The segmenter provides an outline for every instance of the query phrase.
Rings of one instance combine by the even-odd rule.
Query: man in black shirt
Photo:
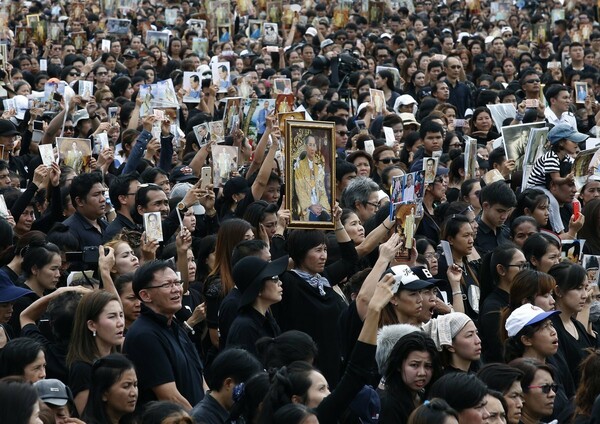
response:
[[[202,364],[195,347],[174,315],[182,306],[182,283],[167,261],[156,260],[143,264],[135,273],[132,284],[134,293],[142,302],[141,314],[131,327],[126,336],[124,350],[129,359],[134,362],[139,380],[140,406],[151,400],[168,400],[178,404],[189,410],[204,397],[203,387]]]
[[[474,245],[481,256],[493,250],[499,245],[509,240],[509,236],[510,230],[505,224],[512,210],[517,204],[516,197],[514,193],[504,181],[498,181],[484,187],[481,192],[480,197],[480,203],[482,206],[482,214],[477,218],[478,226],[478,230]]]

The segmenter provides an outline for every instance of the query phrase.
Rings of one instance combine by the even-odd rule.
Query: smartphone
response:
[[[463,119],[455,119],[455,128],[463,128],[465,125],[465,120]]]
[[[33,123],[33,129],[36,131],[43,131],[43,121],[35,120]]]
[[[581,205],[579,201],[577,200],[573,200],[572,204],[573,210],[573,218],[576,222],[578,220],[581,215]]]
[[[211,184],[212,171],[212,167],[202,167],[201,172],[201,188],[204,189],[210,184]]]
[[[56,92],[54,92],[53,95],[53,100],[58,102],[62,101],[63,97],[60,93]]]

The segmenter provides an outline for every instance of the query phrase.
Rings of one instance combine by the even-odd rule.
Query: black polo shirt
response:
[[[139,226],[123,215],[121,213],[117,212],[115,219],[109,224],[103,232],[103,236],[102,238],[105,243],[111,240],[125,228],[131,230],[135,230],[140,231],[141,229]]]
[[[148,402],[157,399],[152,388],[169,383],[174,382],[179,392],[191,405],[195,405],[203,399],[204,395],[203,388],[202,365],[196,349],[184,330],[174,318],[169,325],[165,316],[157,314],[142,304],[141,314],[128,331],[125,338],[124,352],[135,365],[139,383],[139,396],[138,405],[143,405]]]
[[[95,227],[82,215],[78,212],[76,212],[62,223],[69,228],[71,233],[78,239],[80,250],[87,246],[98,246],[102,244],[102,236],[108,225],[104,219],[98,219],[97,221],[102,231],[100,231]]]
[[[497,228],[495,232],[482,220],[481,216],[477,217],[478,226],[477,235],[474,242],[475,247],[481,256],[483,256],[487,253],[492,251],[500,245],[509,241],[510,239],[510,230],[507,226],[503,225],[501,227]]]
[[[245,307],[240,313],[231,326],[226,342],[226,348],[235,347],[243,348],[256,356],[256,351],[255,344],[257,340],[265,336],[273,338],[279,335],[281,331],[277,323],[273,317],[268,311],[265,317],[253,307]]]
[[[202,401],[193,408],[190,414],[198,423],[213,424],[225,424],[229,417],[229,412],[209,394],[204,397]]]

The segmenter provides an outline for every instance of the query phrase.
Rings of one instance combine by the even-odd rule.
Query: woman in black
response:
[[[420,332],[413,332],[400,338],[394,347],[387,362],[387,369],[385,377],[385,390],[380,392],[381,402],[381,412],[379,420],[380,424],[405,423],[413,410],[421,404],[426,397],[428,388],[441,376],[442,372],[440,360],[433,339]]]
[[[562,262],[553,266],[548,272],[558,282],[554,290],[556,304],[554,308],[562,313],[551,318],[557,333],[559,341],[559,351],[570,366],[570,370],[575,384],[579,384],[579,375],[578,366],[587,355],[586,348],[597,348],[597,340],[592,334],[591,329],[587,330],[590,304],[588,300],[588,285],[587,274],[584,268],[577,264],[569,262]],[[574,317],[585,320],[585,325]]]
[[[269,310],[270,306],[281,301],[283,292],[279,277],[287,268],[289,259],[287,255],[270,262],[254,256],[249,256],[240,260],[233,268],[233,276],[236,286],[241,292],[241,296],[239,304],[239,313],[232,324],[227,338],[226,347],[240,347],[257,356],[255,345],[257,340],[263,337],[277,337],[281,332],[278,325]]]
[[[341,221],[341,210],[338,206],[335,216],[336,227],[335,234],[339,246],[341,259],[326,267],[327,255],[326,235],[320,230],[293,230],[288,237],[288,252],[294,263],[294,267],[280,276],[283,286],[283,300],[272,308],[275,317],[283,332],[294,329],[308,333],[319,346],[319,353],[315,364],[323,373],[332,388],[338,382],[341,356],[341,347],[339,325],[339,317],[347,306],[342,298],[332,288],[354,273],[354,266],[358,259],[354,244],[346,232]]]

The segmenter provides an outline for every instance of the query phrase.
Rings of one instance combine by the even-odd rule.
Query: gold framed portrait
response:
[[[305,228],[331,230],[335,229],[335,224],[332,212],[336,197],[335,192],[335,124],[331,122],[287,120],[285,130],[285,171],[286,175],[285,196],[285,208],[289,209],[291,214],[289,228]]]

